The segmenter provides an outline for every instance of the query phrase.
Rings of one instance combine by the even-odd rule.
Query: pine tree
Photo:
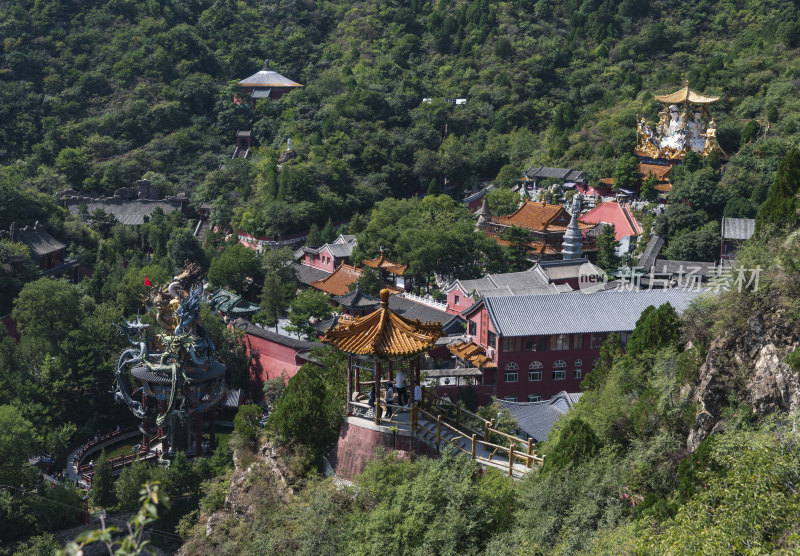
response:
[[[615,226],[606,224],[597,240],[597,265],[607,271],[612,270],[617,268],[619,264],[619,258],[616,252],[619,243],[615,238]]]
[[[94,465],[94,473],[92,479],[91,501],[93,505],[104,508],[108,508],[112,506],[116,503],[116,498],[113,481],[111,466],[104,449]]]
[[[614,190],[623,189],[635,189],[636,185],[640,178],[638,160],[631,154],[626,154],[619,158],[613,172],[614,186]]]
[[[509,263],[513,271],[524,271],[529,265],[527,258],[527,254],[530,248],[530,233],[526,229],[513,226],[504,231],[501,235],[502,239],[511,242],[507,248],[509,259]]]
[[[354,235],[362,231],[366,226],[366,222],[364,218],[360,213],[356,212],[352,217],[348,229],[348,234]]]
[[[789,229],[797,227],[800,223],[798,216],[798,207],[797,195],[800,188],[800,151],[793,149],[787,153],[780,163],[773,183],[770,188],[765,202],[759,207],[756,218],[756,229],[760,230],[769,225],[773,225],[783,229]]]
[[[601,442],[590,426],[578,417],[570,420],[559,436],[559,440],[548,455],[543,468],[543,472],[548,472],[568,466],[577,464],[581,461],[592,457],[598,452],[601,446]]]
[[[442,192],[438,182],[437,178],[433,177],[429,183],[426,193],[428,195],[438,195]]]
[[[277,167],[275,163],[271,163],[267,168],[266,173],[266,191],[268,198],[272,200],[276,198],[278,194],[278,172]]]
[[[306,238],[306,246],[312,248],[316,248],[322,245],[323,243],[322,235],[316,223],[312,223],[309,229],[308,234]]]
[[[360,291],[368,295],[378,296],[383,286],[379,274],[374,270],[370,268],[363,269],[358,281],[350,286],[350,291],[354,290],[357,284]]]
[[[326,223],[321,232],[322,243],[331,242],[336,238],[336,232],[333,225],[331,218],[329,218]]]
[[[652,201],[656,199],[657,195],[657,191],[654,186],[657,185],[658,181],[657,177],[651,174],[647,179],[643,180],[640,190],[640,197],[644,200],[648,201]]]

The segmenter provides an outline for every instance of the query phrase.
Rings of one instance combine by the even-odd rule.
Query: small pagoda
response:
[[[265,58],[264,68],[252,75],[238,82],[239,87],[243,92],[249,93],[250,105],[254,111],[257,99],[276,99],[293,90],[304,86],[287,78],[274,70],[269,69],[269,60]]]
[[[408,266],[391,261],[385,257],[383,247],[380,247],[380,252],[378,257],[373,259],[366,259],[362,261],[363,265],[374,269],[379,272],[381,280],[388,286],[395,287],[397,292],[405,291],[407,284],[404,276]]]
[[[339,304],[342,308],[342,318],[355,318],[363,316],[376,310],[379,306],[380,300],[361,291],[356,282],[356,287],[350,292],[344,295],[334,296],[333,300]]]
[[[374,387],[378,398],[382,379],[392,380],[395,372],[401,370],[407,371],[417,385],[420,380],[420,366],[421,356],[434,347],[436,342],[443,334],[441,322],[424,322],[408,319],[393,312],[389,307],[389,298],[392,292],[388,288],[380,291],[380,307],[372,313],[351,320],[341,321],[334,327],[327,331],[322,341],[348,354],[347,392],[348,406],[348,415],[350,415],[350,401],[361,396],[360,386]],[[380,413],[376,404],[374,419],[376,425],[380,425]],[[361,383],[361,372],[371,373],[370,380]]]

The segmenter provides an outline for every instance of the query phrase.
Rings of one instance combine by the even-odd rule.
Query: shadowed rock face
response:
[[[696,419],[695,430],[691,431],[687,440],[687,447],[691,452],[709,435],[720,431],[724,426],[721,416],[722,409],[728,405],[731,392],[749,404],[757,415],[762,416],[778,411],[792,411],[800,408],[800,377],[784,362],[784,358],[800,343],[800,329],[788,322],[782,311],[765,311],[761,314],[749,317],[746,331],[731,331],[712,342],[705,363],[701,366],[699,381],[692,400],[701,404],[701,411]]]

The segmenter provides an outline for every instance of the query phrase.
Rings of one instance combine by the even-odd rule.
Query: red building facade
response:
[[[606,291],[587,294],[575,293],[496,297],[483,298],[464,313],[467,323],[467,333],[474,343],[484,348],[486,353],[496,364],[496,368],[484,368],[483,385],[494,385],[494,396],[510,401],[535,401],[548,398],[562,391],[578,391],[580,383],[598,359],[600,347],[611,332],[618,332],[624,346],[644,308],[670,303],[680,313],[700,291],[685,289]]]

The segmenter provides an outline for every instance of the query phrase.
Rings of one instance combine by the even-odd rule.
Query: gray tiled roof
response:
[[[295,258],[299,258],[304,253],[318,254],[327,248],[334,257],[343,258],[350,257],[357,242],[353,241],[344,243],[327,243],[317,248],[313,248],[305,246],[295,251]],[[352,236],[344,236],[347,237],[354,237]]]
[[[244,319],[237,319],[233,321],[235,328],[242,330],[249,334],[271,341],[277,344],[282,345],[296,349],[310,349],[324,345],[319,342],[308,341],[285,335],[260,327]]]
[[[37,257],[58,251],[64,249],[66,245],[55,239],[37,222],[34,226],[26,226],[22,228],[17,228],[13,223],[11,227],[11,241],[20,242],[27,246],[33,256]]]
[[[458,284],[465,293],[469,294],[476,292],[480,297],[487,296],[521,295],[545,293],[556,293],[560,291],[539,274],[527,271],[513,273],[495,274],[490,274],[478,279],[468,280],[458,280],[451,285],[448,291]]]
[[[460,317],[408,299],[397,295],[391,295],[389,299],[389,308],[396,313],[406,318],[413,319],[417,319],[424,322],[441,322],[445,334],[456,333],[460,333],[464,328],[460,325],[463,321]]]
[[[476,192],[468,196],[463,199],[463,203],[468,203],[478,199],[482,197],[497,187],[493,184],[489,184],[487,187],[483,188]]]
[[[570,169],[542,167],[532,167],[527,170],[526,175],[530,178],[557,178],[566,181],[576,182],[584,180],[585,176],[583,172],[569,168]]]
[[[555,422],[563,415],[568,412],[571,408],[581,397],[582,393],[568,393],[563,391],[553,396],[550,400],[537,402],[513,402],[497,399],[499,405],[511,413],[517,421],[519,428],[536,441],[540,442],[545,440]]]
[[[704,281],[713,274],[715,266],[715,262],[699,261],[679,261],[673,260],[657,259],[653,265],[654,272],[675,275],[689,275],[700,276]],[[649,272],[649,268],[645,269]]]
[[[738,218],[732,218],[722,217],[721,236],[723,239],[742,240],[747,240],[754,234],[755,219]]]
[[[694,289],[674,289],[661,289],[625,291],[600,291],[588,294],[577,292],[570,293],[503,297],[486,297],[470,308],[469,313],[484,304],[498,337],[507,337],[556,334],[599,333],[632,331],[642,312],[649,306],[658,306],[669,302],[680,314],[701,292]]]
[[[356,288],[347,294],[340,296],[334,296],[333,300],[343,306],[350,308],[365,308],[372,307],[377,308],[380,303],[380,299],[369,295],[360,290],[357,284]]]
[[[638,266],[649,270],[653,265],[664,244],[664,239],[657,235],[652,235],[645,248],[639,257],[638,262]]]
[[[308,285],[313,282],[323,279],[331,274],[331,273],[306,265],[299,263],[293,263],[292,265],[295,270],[298,281],[304,284]]]
[[[585,258],[581,259],[564,260],[548,261],[539,261],[534,269],[539,268],[542,272],[550,281],[576,279],[582,275],[587,276],[590,270],[593,274],[602,275],[602,269],[592,264]]]
[[[182,201],[152,200],[131,200],[111,199],[91,201],[67,199],[66,204],[70,214],[77,215],[80,204],[85,204],[90,214],[97,209],[101,209],[108,213],[113,214],[120,223],[128,225],[141,225],[144,221],[144,216],[150,216],[156,208],[161,208],[166,214],[182,208]]]
[[[285,87],[297,87],[301,85],[272,70],[266,68],[259,71],[245,79],[239,81],[239,85],[246,87],[272,87],[276,88]]]

